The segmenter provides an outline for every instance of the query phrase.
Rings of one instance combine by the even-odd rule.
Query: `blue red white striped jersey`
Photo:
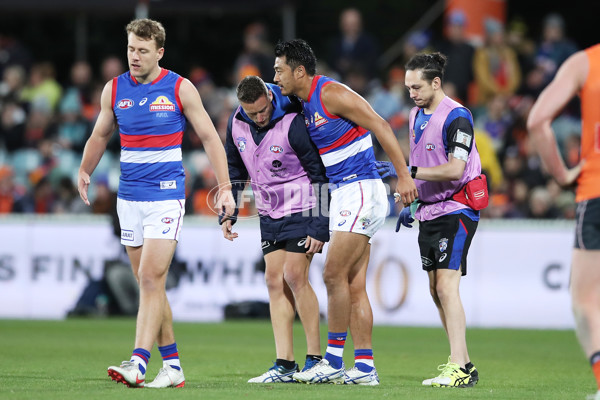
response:
[[[328,77],[318,75],[313,78],[312,86],[307,101],[302,101],[308,131],[319,152],[331,184],[344,184],[363,179],[380,179],[375,166],[375,159],[370,132],[347,119],[329,113],[325,108],[321,100],[321,91],[324,86],[336,81]]]
[[[182,160],[181,144],[186,122],[179,96],[179,88],[184,78],[171,71],[162,68],[160,74],[152,83],[140,84],[127,72],[112,79],[112,105],[118,124],[121,143],[121,153],[120,160],[121,174],[118,193],[119,198],[132,201],[153,201],[185,199],[185,175]]]

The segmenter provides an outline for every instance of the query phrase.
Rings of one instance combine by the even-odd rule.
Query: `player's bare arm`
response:
[[[231,185],[229,177],[227,159],[222,142],[210,118],[203,105],[199,94],[197,90],[189,80],[184,79],[180,87],[179,95],[182,105],[184,114],[203,144],[211,164],[215,172],[219,187],[218,197],[216,203],[216,208],[219,213],[225,206],[225,213],[230,216],[234,214],[235,204],[231,191]]]
[[[417,190],[413,180],[408,173],[406,161],[399,144],[389,124],[382,117],[377,114],[366,100],[346,86],[338,83],[333,83],[324,87],[321,93],[321,99],[324,106],[329,113],[345,118],[370,131],[374,134],[393,164],[398,174],[398,178],[396,192],[401,195],[401,199],[405,205],[412,203],[418,196]]]
[[[574,168],[568,171],[559,152],[551,124],[553,120],[572,98],[576,96],[582,87],[587,77],[589,69],[587,56],[582,50],[572,56],[561,66],[552,82],[544,89],[530,113],[527,124],[528,129],[537,146],[536,146],[544,165],[547,170],[561,186],[567,186],[573,183],[579,174],[584,161]]]
[[[85,204],[90,205],[87,194],[91,175],[97,166],[106,149],[107,144],[116,126],[115,117],[112,108],[112,81],[109,81],[104,87],[101,96],[101,109],[91,135],[85,146],[78,174],[78,190],[81,197]]]

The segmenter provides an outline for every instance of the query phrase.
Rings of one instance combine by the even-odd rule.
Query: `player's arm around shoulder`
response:
[[[374,134],[381,145],[392,161],[397,171],[404,171],[406,167],[406,162],[401,149],[392,129],[388,122],[379,115],[364,98],[343,84],[337,83],[332,83],[324,87],[321,93],[321,100],[326,110],[331,114],[342,117],[351,121]],[[402,178],[409,177],[407,173],[400,172]]]
[[[105,84],[101,96],[101,109],[91,134],[85,145],[78,174],[78,189],[81,199],[88,205],[90,204],[87,195],[88,189],[90,182],[90,176],[97,166],[116,127],[116,122],[114,113],[112,107],[112,91],[113,85],[111,80]]]
[[[415,200],[418,195],[415,184],[408,173],[406,167],[406,160],[399,144],[389,123],[378,114],[364,98],[343,84],[337,83],[333,83],[324,87],[321,93],[321,100],[326,110],[331,114],[345,118],[353,122],[359,126],[373,133],[392,162],[398,174],[398,178],[396,190],[403,202],[405,206],[409,205]]]
[[[382,125],[390,126],[383,118],[376,113],[368,102],[364,98],[344,84],[333,82],[323,87],[321,94],[321,100],[326,110],[331,114],[345,118],[366,129],[374,133],[379,132]]]

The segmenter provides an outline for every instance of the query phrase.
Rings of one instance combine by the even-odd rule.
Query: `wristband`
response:
[[[410,171],[411,176],[414,180],[416,177],[418,167],[416,166],[411,166]]]

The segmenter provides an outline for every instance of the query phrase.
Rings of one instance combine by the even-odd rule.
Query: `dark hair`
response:
[[[126,30],[127,34],[132,33],[141,38],[147,40],[154,40],[156,45],[157,50],[165,46],[166,34],[165,30],[163,26],[160,22],[145,18],[147,19],[137,19],[133,20],[126,26]]]
[[[249,75],[242,79],[238,85],[236,89],[236,94],[239,101],[245,103],[253,103],[257,100],[262,96],[268,96],[268,90],[264,82],[261,78],[257,76]]]
[[[405,70],[422,70],[422,78],[430,83],[435,77],[439,77],[443,81],[445,66],[447,62],[447,58],[444,54],[437,52],[428,54],[424,53],[415,54],[405,65]]]
[[[275,56],[278,57],[285,56],[287,64],[294,70],[299,66],[304,66],[306,73],[310,76],[314,76],[316,73],[316,64],[317,60],[313,51],[306,41],[299,38],[284,42],[279,41],[275,47]]]

